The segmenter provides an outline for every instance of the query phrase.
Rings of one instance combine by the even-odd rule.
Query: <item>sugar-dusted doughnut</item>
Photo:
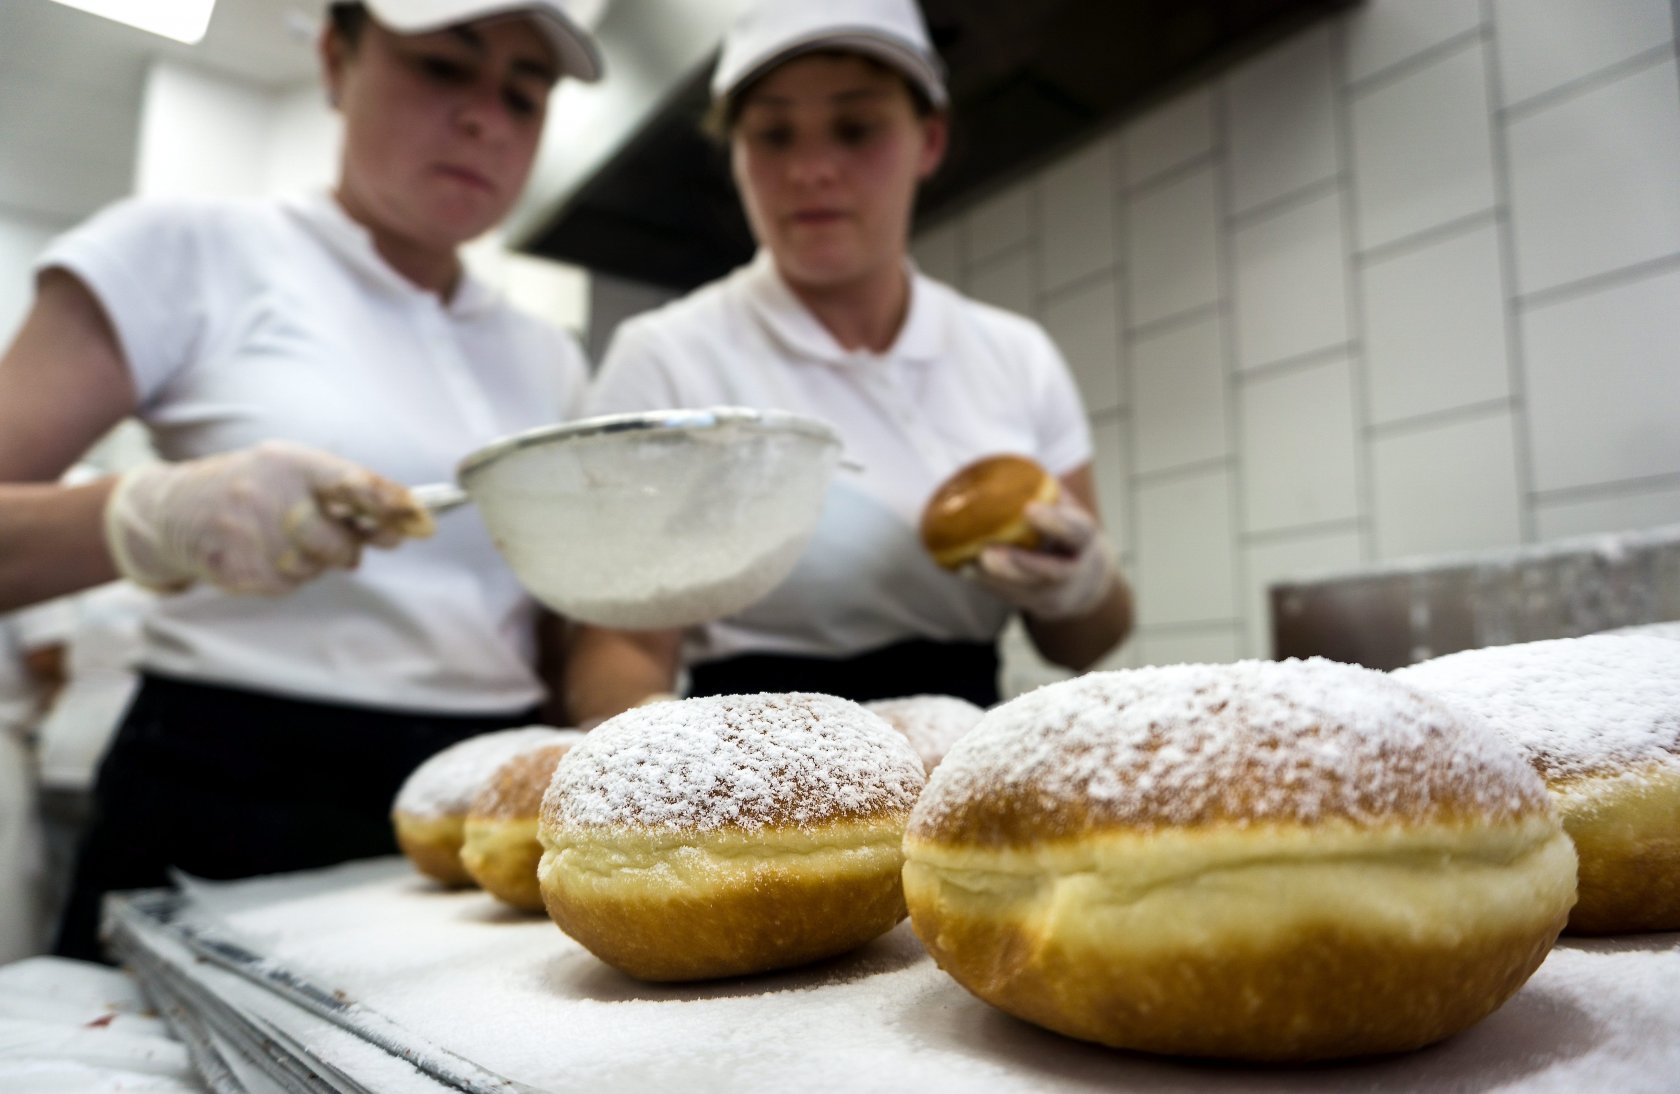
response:
[[[867,709],[883,718],[889,725],[903,733],[922,759],[929,773],[940,763],[952,744],[975,725],[985,713],[984,709],[965,699],[948,695],[921,694],[873,701],[864,704]]]
[[[1574,855],[1539,780],[1517,752],[1481,722],[1379,672],[1318,660],[1173,666],[1091,674],[1038,689],[990,711],[933,772],[906,831],[905,889],[914,929],[941,967],[980,998],[1027,1020],[1075,1037],[1151,1052],[1250,1060],[1297,1061],[1390,1052],[1430,1043],[1478,1021],[1515,993],[1548,953],[1574,899]]]
[[[392,820],[399,847],[421,873],[449,886],[471,886],[474,881],[460,860],[467,811],[481,788],[502,763],[520,752],[552,742],[561,731],[549,726],[534,726],[482,734],[457,743],[434,754],[415,769],[400,787],[392,805]]]
[[[545,910],[536,874],[542,850],[536,834],[541,803],[559,759],[585,735],[578,730],[564,730],[550,743],[540,743],[509,758],[496,769],[469,805],[464,824],[460,861],[473,880],[490,895],[518,909],[536,912]]]
[[[1459,652],[1394,671],[1395,676],[1482,715],[1527,755],[1546,783],[1579,856],[1579,896],[1567,929],[1578,934],[1680,929],[1680,642],[1655,636],[1601,635],[1544,641]]]
[[[1007,454],[982,458],[960,469],[941,484],[924,506],[919,528],[922,544],[939,566],[955,570],[976,559],[985,547],[994,543],[1032,548],[1039,542],[1038,532],[1025,517],[1026,508],[1033,503],[1053,503],[1060,495],[1060,484],[1046,469],[1026,456]]]
[[[539,833],[544,849],[538,875],[549,914],[562,929],[610,965],[646,980],[687,980],[750,973],[799,964],[853,949],[889,929],[905,915],[900,876],[903,825],[925,779],[921,762],[904,737],[854,702],[823,695],[792,693],[697,698],[633,708],[599,725],[561,760],[544,801]]]

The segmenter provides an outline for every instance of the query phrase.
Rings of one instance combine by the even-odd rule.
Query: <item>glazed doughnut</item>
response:
[[[954,570],[976,559],[985,546],[998,543],[1032,548],[1040,541],[1036,529],[1026,520],[1025,511],[1031,503],[1052,503],[1060,496],[1060,485],[1054,476],[1030,458],[1017,455],[996,455],[973,462],[952,475],[936,490],[924,507],[919,530],[923,545],[940,567]]]
[[[1579,899],[1567,923],[1570,932],[1591,934],[1680,929],[1680,643],[1658,636],[1600,635],[1463,651],[1394,671],[1394,676],[1480,714],[1525,753],[1546,783],[1579,856]]]
[[[856,703],[826,695],[792,693],[694,698],[631,709],[597,726],[560,761],[542,807],[540,883],[551,919],[598,958],[644,980],[689,980],[750,973],[800,964],[853,949],[891,928],[905,915],[900,876],[903,826],[924,780],[921,762],[904,737]]]
[[[398,846],[420,872],[448,886],[470,886],[474,881],[460,860],[466,814],[476,795],[503,762],[522,751],[554,741],[560,730],[543,725],[480,734],[437,752],[414,770],[399,790],[392,807],[392,819]]]
[[[474,798],[466,814],[460,859],[470,877],[489,894],[519,910],[540,912],[545,909],[537,878],[537,867],[542,853],[536,832],[542,799],[560,758],[585,735],[577,730],[561,730],[559,739],[525,749],[500,765]]]
[[[937,767],[952,744],[975,725],[985,713],[984,709],[966,700],[953,696],[928,694],[872,701],[864,704],[867,709],[881,717],[891,726],[903,733],[920,756],[928,773]]]
[[[1376,671],[1317,660],[1162,667],[1090,674],[1030,692],[989,712],[933,773],[906,830],[905,890],[914,929],[940,966],[977,996],[1021,1018],[1074,1037],[1149,1052],[1246,1060],[1301,1061],[1393,1052],[1432,1042],[1479,1021],[1518,989],[1548,953],[1573,902],[1575,861],[1542,784],[1515,750],[1479,721]]]

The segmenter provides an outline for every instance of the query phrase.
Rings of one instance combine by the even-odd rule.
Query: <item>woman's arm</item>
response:
[[[107,479],[75,487],[56,486],[56,480],[106,432],[136,408],[136,394],[113,329],[94,296],[73,274],[51,269],[40,276],[35,301],[12,345],[0,357],[0,612],[110,581],[118,575],[101,532],[101,514],[114,480]]]
[[[674,689],[679,668],[682,630],[622,631],[579,624],[572,635],[564,675],[565,707],[574,724],[586,729],[653,696],[669,695]]]
[[[1116,567],[1113,571],[1113,580],[1102,599],[1089,609],[1073,616],[1046,619],[1024,611],[1023,620],[1028,634],[1038,652],[1049,662],[1083,672],[1125,639],[1133,624],[1133,606],[1129,584]],[[1090,547],[1094,550],[1107,550],[1106,543],[1102,542],[1092,469],[1088,463],[1071,471],[1060,480],[1065,492],[1087,510],[1098,523],[1098,539]]]

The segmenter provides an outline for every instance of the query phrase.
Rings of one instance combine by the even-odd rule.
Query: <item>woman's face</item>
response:
[[[899,264],[905,253],[916,187],[936,168],[945,149],[946,123],[943,115],[918,118],[909,90],[895,73],[856,55],[811,54],[788,61],[749,89],[731,134],[732,168],[755,238],[771,251],[783,276],[795,284],[813,288],[840,286]]]
[[[353,49],[334,31],[322,40],[327,89],[343,115],[345,127],[340,189],[344,202],[372,227],[424,247],[451,249],[491,228],[509,211],[524,186],[534,160],[557,67],[549,42],[528,18],[481,21],[421,35],[397,35],[369,19]]]

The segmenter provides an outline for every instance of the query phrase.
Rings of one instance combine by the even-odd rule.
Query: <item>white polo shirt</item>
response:
[[[750,652],[842,657],[910,638],[956,641],[994,640],[1011,612],[1001,600],[935,566],[918,542],[921,509],[935,488],[959,467],[988,454],[1011,452],[1033,456],[1059,477],[1089,462],[1092,449],[1086,416],[1066,364],[1044,331],[1031,320],[967,298],[913,269],[909,313],[894,345],[883,354],[845,350],[795,297],[762,249],[753,262],[673,303],[625,322],[615,334],[590,397],[591,414],[728,404],[788,410],[821,418],[837,428],[847,457],[865,465],[861,471],[837,470],[815,538],[791,576],[756,605],[730,618],[691,630],[684,654],[689,664]]]
[[[369,236],[327,194],[290,201],[132,201],[119,204],[54,242],[37,266],[70,269],[95,293],[113,323],[138,392],[141,416],[162,456],[177,460],[233,450],[278,437],[326,449],[406,485],[450,479],[461,455],[499,436],[575,416],[588,374],[575,340],[558,328],[516,311],[488,287],[467,276],[449,304],[405,280],[379,257]],[[468,508],[441,516],[436,538],[365,553],[357,571],[330,573],[283,598],[234,597],[204,585],[162,600],[145,624],[142,666],[172,675],[325,701],[407,710],[487,714],[538,702],[543,690],[534,672],[534,606],[500,558],[475,511]]]

